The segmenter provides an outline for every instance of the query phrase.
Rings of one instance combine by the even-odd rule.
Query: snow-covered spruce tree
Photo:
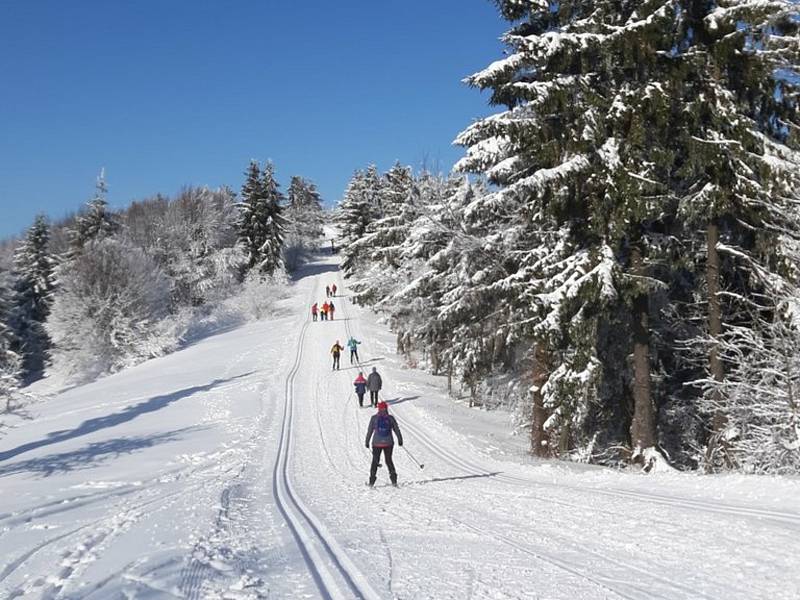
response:
[[[56,261],[49,249],[50,227],[44,215],[39,215],[27,232],[25,237],[14,253],[15,295],[12,321],[19,343],[19,351],[23,358],[23,371],[26,379],[37,378],[43,374],[46,356],[50,343],[43,325],[48,317],[56,282],[55,271]]]
[[[256,269],[258,273],[268,276],[283,268],[282,253],[286,226],[282,206],[283,196],[274,177],[274,168],[271,162],[266,163],[262,173],[257,161],[252,161],[246,173],[247,178],[242,188],[240,209],[241,217],[239,228],[239,238],[248,255],[248,270]]]
[[[152,259],[143,250],[115,238],[107,238],[91,245],[91,251],[82,252],[60,273],[59,286],[46,327],[53,343],[51,369],[73,380],[85,380],[130,366],[148,358],[160,355],[174,347],[177,341],[175,333],[166,317],[168,313],[170,284],[168,280]]]
[[[87,203],[85,211],[78,216],[73,226],[69,231],[70,247],[67,258],[73,258],[81,252],[87,244],[112,236],[120,231],[120,225],[115,215],[108,210],[108,204],[106,198],[108,192],[103,170],[97,179],[95,197]]]
[[[431,176],[427,174],[422,174],[420,180],[415,180],[410,167],[404,167],[397,163],[384,175],[379,191],[378,203],[382,216],[368,224],[362,237],[354,241],[348,249],[348,253],[364,257],[363,263],[357,273],[351,287],[360,303],[375,304],[391,294],[399,284],[394,274],[402,267],[400,249],[418,215],[422,200],[422,187]]]
[[[682,110],[676,111],[669,150],[675,154],[674,187],[680,198],[680,214],[688,232],[703,231],[703,236],[687,236],[686,247],[698,253],[690,271],[701,294],[693,299],[705,309],[699,324],[700,336],[688,346],[705,350],[702,404],[711,412],[710,435],[703,458],[707,470],[744,464],[730,443],[742,430],[730,422],[737,403],[732,398],[745,396],[748,391],[733,388],[727,373],[741,370],[740,359],[756,359],[755,352],[742,355],[725,351],[728,333],[743,340],[749,335],[771,348],[777,343],[768,339],[781,312],[775,291],[786,286],[788,273],[782,253],[788,239],[798,237],[796,199],[800,158],[797,153],[797,83],[800,15],[796,2],[743,0],[715,3],[683,2],[676,18],[675,60],[680,66],[681,85],[674,98]]]
[[[285,213],[287,228],[284,254],[287,266],[291,270],[295,269],[309,252],[313,251],[323,234],[324,216],[320,196],[315,184],[298,176],[292,176],[287,193],[287,205]]]
[[[9,324],[12,307],[12,292],[6,281],[7,277],[4,273],[0,273],[0,402],[5,403],[4,410],[11,410],[15,396],[19,391],[22,372],[22,360],[18,353],[13,351],[12,347],[16,345],[17,341]]]
[[[459,360],[461,354],[456,345],[459,341],[456,331],[462,323],[457,319],[448,320],[440,315],[445,305],[443,297],[457,287],[463,274],[461,266],[469,264],[470,248],[480,247],[480,243],[464,229],[463,212],[470,200],[483,191],[464,177],[447,179],[424,173],[415,180],[412,192],[417,213],[399,250],[400,267],[394,274],[394,292],[374,306],[379,310],[389,312],[393,331],[397,334],[397,351],[408,356],[414,350],[420,350],[434,373],[446,372],[451,380],[454,376],[464,378],[465,372]],[[479,310],[484,307],[472,307]]]
[[[530,348],[524,355],[534,366],[532,395],[544,392],[549,425],[570,428],[557,433],[562,448],[597,449],[629,443],[631,459],[644,462],[656,444],[656,413],[651,391],[651,354],[650,294],[659,286],[650,267],[659,252],[666,229],[676,210],[668,185],[672,158],[659,142],[669,136],[671,87],[669,59],[675,15],[673,2],[618,3],[607,1],[561,2],[555,5],[536,1],[498,1],[501,13],[515,24],[505,37],[510,55],[467,80],[472,86],[492,91],[491,102],[507,109],[470,127],[456,140],[467,148],[467,155],[458,166],[460,170],[485,174],[499,188],[474,204],[466,216],[495,226],[493,243],[504,259],[493,280],[485,279],[487,290],[504,291],[509,310],[507,342]],[[543,280],[532,268],[541,269],[542,248],[550,277]],[[556,333],[547,326],[556,321],[565,327]],[[521,297],[533,301],[528,307],[518,304]]]
[[[342,268],[347,278],[353,275],[359,267],[359,263],[362,257],[362,249],[355,244],[366,234],[368,225],[382,216],[380,204],[381,180],[375,165],[371,165],[364,171],[356,171],[349,183],[342,199],[339,204],[335,219],[340,229],[343,251]]]

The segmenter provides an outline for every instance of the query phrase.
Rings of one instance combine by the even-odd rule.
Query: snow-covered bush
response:
[[[277,309],[277,302],[288,295],[287,282],[286,276],[280,272],[268,277],[251,272],[242,284],[237,294],[232,296],[223,303],[224,309],[239,314],[243,321],[260,320],[275,313]]]
[[[151,258],[141,249],[113,238],[108,238],[88,246],[74,259],[61,266],[59,274],[60,288],[53,303],[51,315],[46,327],[53,341],[52,369],[72,380],[83,380],[130,366],[148,358],[163,354],[176,346],[178,338],[174,323],[166,319],[169,306],[169,281]]]

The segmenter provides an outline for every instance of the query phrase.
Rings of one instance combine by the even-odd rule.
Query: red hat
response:
[[[377,405],[378,410],[388,410],[388,404],[384,401],[380,401]]]

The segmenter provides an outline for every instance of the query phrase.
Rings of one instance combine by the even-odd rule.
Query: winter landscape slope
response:
[[[509,437],[504,415],[471,410],[447,398],[442,380],[405,368],[392,351],[392,334],[370,312],[351,305],[334,257],[312,263],[299,274],[278,316],[214,335],[169,355],[87,385],[66,390],[29,407],[27,417],[12,421],[0,443],[0,598],[795,598],[800,597],[800,507],[800,481],[784,478],[690,475],[671,472],[645,475],[528,459],[525,439]],[[359,408],[350,384],[359,369],[343,357],[341,371],[331,372],[329,349],[337,339],[343,343],[351,334],[361,341],[361,369],[379,368],[385,383],[383,394],[402,427],[407,447],[423,470],[400,448],[395,455],[401,486],[394,490],[382,468],[375,490],[366,486],[369,456],[363,440],[371,409]],[[311,323],[308,306],[323,299],[326,283],[339,285],[336,321]]]

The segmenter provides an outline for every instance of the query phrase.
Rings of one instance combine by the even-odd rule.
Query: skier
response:
[[[321,320],[327,320],[327,319],[329,307],[328,301],[324,302],[321,308]]]
[[[403,447],[403,438],[395,418],[388,414],[388,404],[382,400],[377,406],[378,412],[371,417],[367,432],[365,446],[370,448],[370,438],[372,438],[372,461],[370,469],[369,485],[373,486],[376,480],[376,475],[381,453],[383,452],[385,462],[388,468],[392,485],[397,487],[397,475],[392,457],[394,443],[393,432],[396,436],[398,445]]]
[[[371,406],[376,407],[378,404],[378,394],[382,387],[382,379],[378,372],[376,367],[372,367],[372,372],[368,375],[367,386],[370,392],[370,396]]]
[[[356,340],[352,335],[348,341],[347,340],[347,345],[350,350],[350,363],[353,364],[354,360],[359,363],[359,359],[357,347],[361,342]]]
[[[318,315],[318,304],[314,303],[311,308],[312,320],[313,321],[317,321]]]
[[[359,373],[355,380],[354,379],[355,392],[358,398],[359,406],[363,408],[363,403],[364,397],[366,390],[367,380],[363,377],[363,372],[359,372]]]
[[[333,356],[333,363],[332,370],[339,370],[340,366],[340,354],[344,348],[340,344],[338,339],[331,349],[331,353]]]
[[[330,286],[327,286],[326,284],[326,297],[330,297]]]
[[[334,319],[334,315],[335,307],[333,301],[330,301],[329,304],[328,308],[328,312],[330,317],[330,321]]]
[[[337,287],[335,283],[334,282],[331,287],[332,296],[336,297]]]

